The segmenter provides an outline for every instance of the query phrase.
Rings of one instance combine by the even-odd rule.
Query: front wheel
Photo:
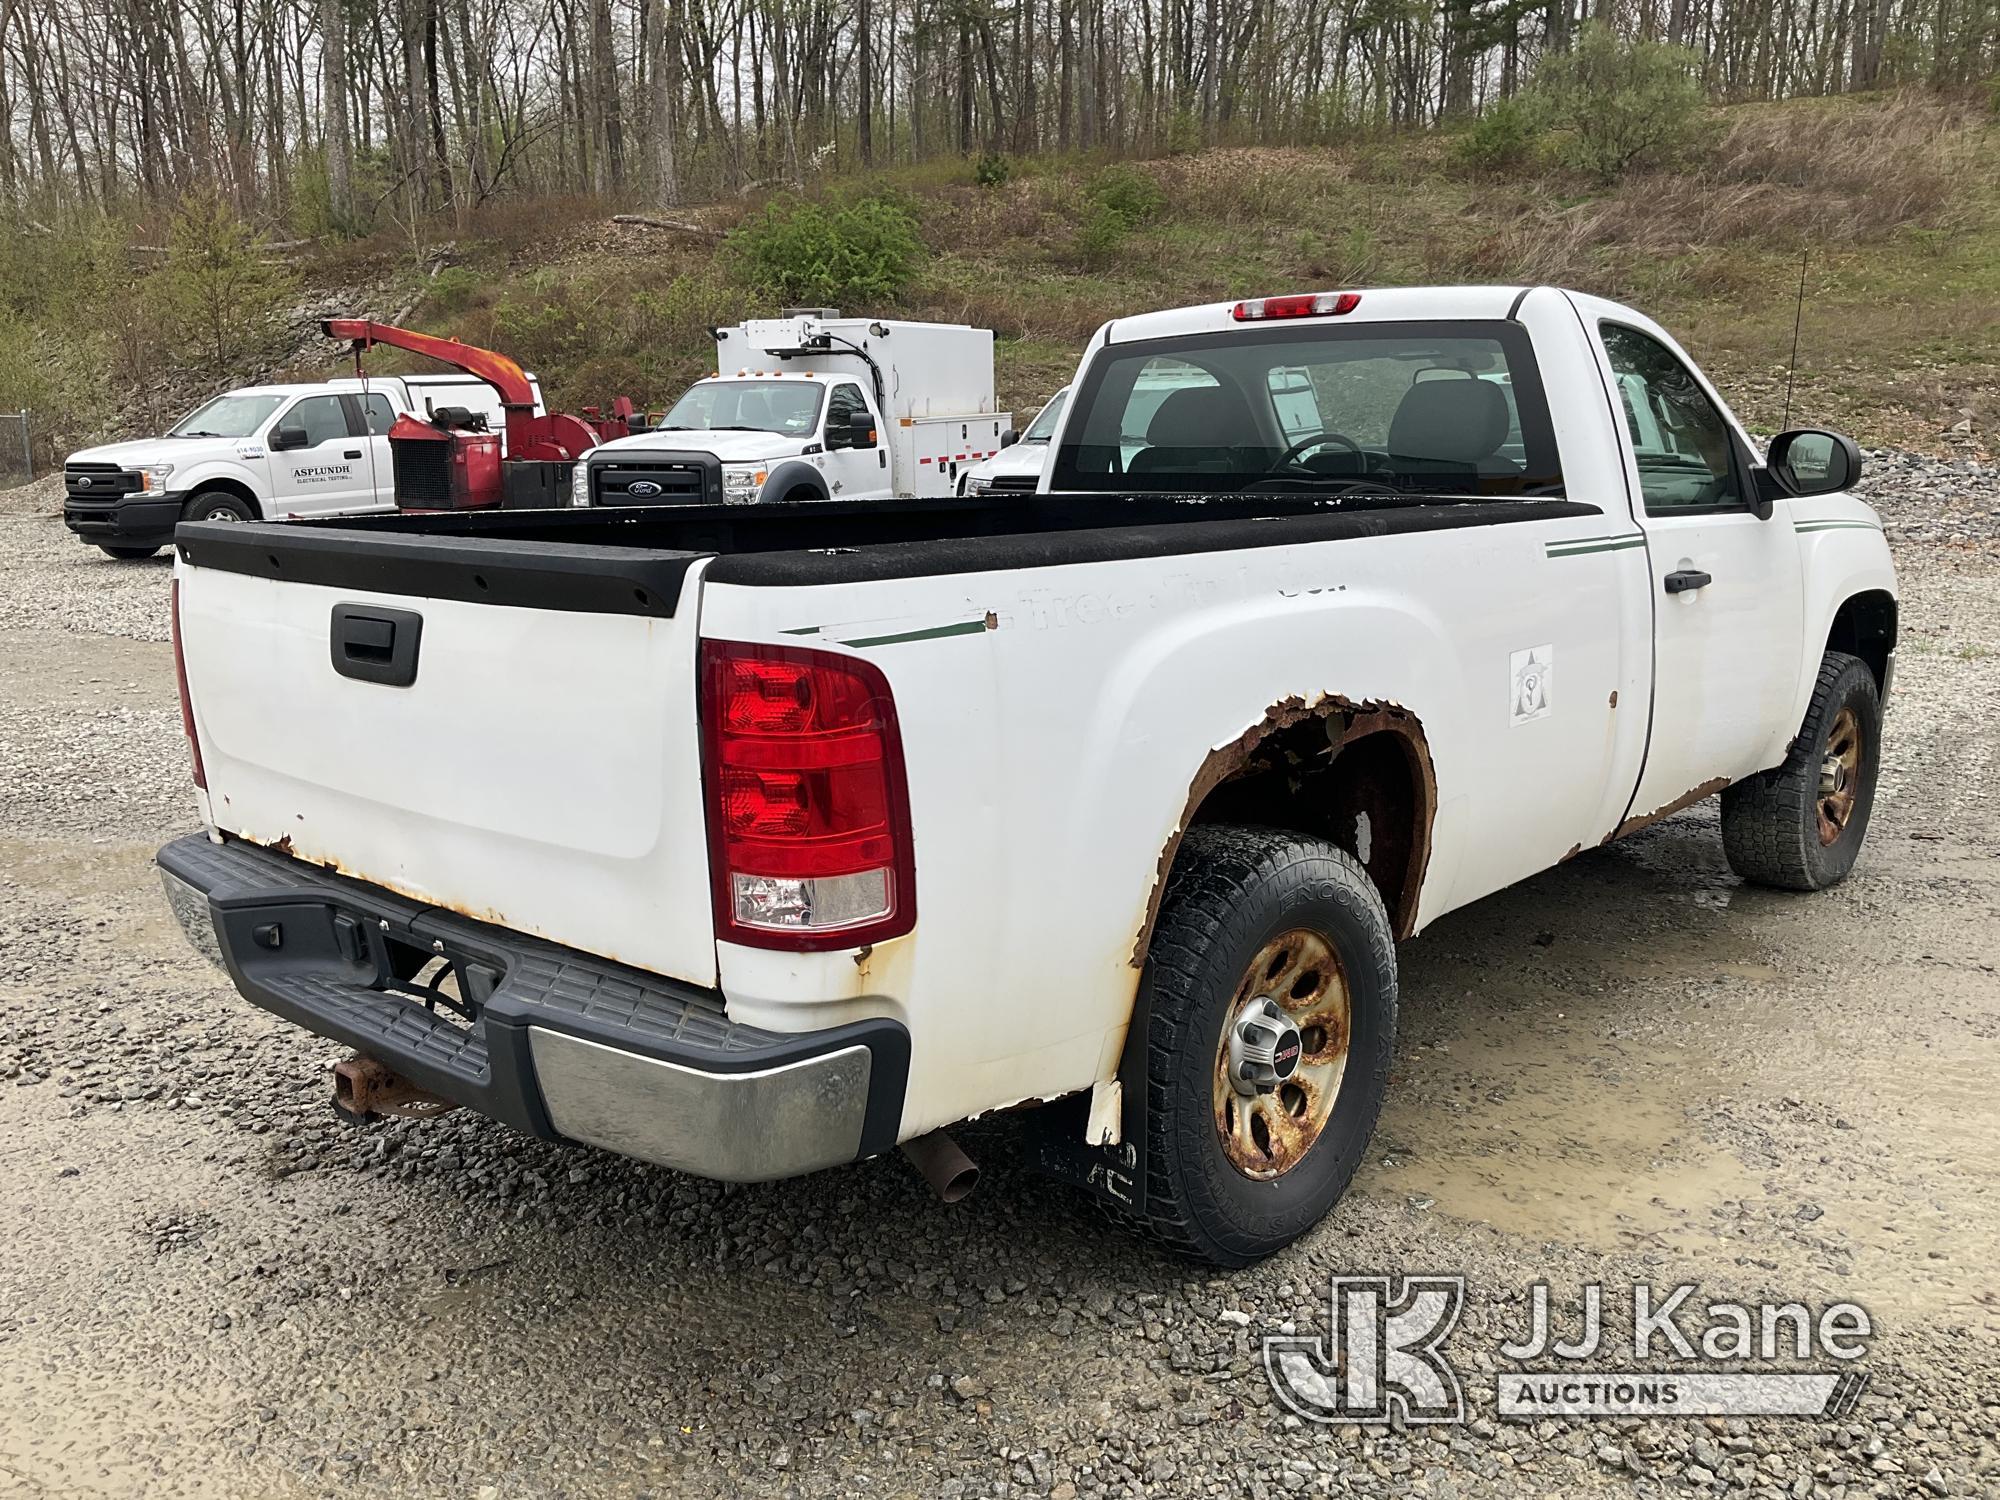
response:
[[[253,506],[237,497],[220,490],[198,492],[186,504],[183,510],[183,519],[193,521],[248,522],[260,519]]]
[[[146,546],[105,544],[99,543],[100,550],[110,557],[119,560],[142,560],[153,557],[160,550],[159,545]]]
[[[1722,794],[1721,811],[1725,853],[1732,870],[1748,881],[1784,889],[1814,892],[1837,883],[1851,871],[1867,833],[1880,761],[1882,706],[1874,674],[1865,662],[1848,654],[1827,652],[1803,724],[1783,765],[1731,785]]]
[[[1181,1254],[1223,1266],[1245,1266],[1276,1252],[1313,1227],[1344,1193],[1371,1137],[1386,1090],[1398,993],[1393,931],[1379,892],[1356,859],[1330,843],[1277,830],[1205,825],[1188,832],[1169,877],[1140,985],[1148,1016],[1146,1071],[1147,1232]]]

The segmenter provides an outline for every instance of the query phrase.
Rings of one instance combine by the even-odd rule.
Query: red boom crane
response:
[[[450,407],[425,415],[401,413],[389,434],[394,462],[397,503],[401,508],[452,509],[504,504],[526,506],[564,503],[570,467],[585,449],[629,433],[635,409],[628,397],[615,398],[608,418],[587,407],[583,417],[562,413],[537,413],[534,387],[517,362],[497,352],[364,319],[329,319],[321,324],[327,336],[351,343],[358,365],[366,350],[378,344],[423,355],[486,381],[499,392],[505,415],[505,454],[498,435],[485,430],[484,419]]]

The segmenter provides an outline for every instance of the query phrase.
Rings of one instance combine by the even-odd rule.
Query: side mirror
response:
[[[1004,449],[1012,446],[1020,440],[1020,433],[1016,430],[1010,429],[1000,435],[1000,447]]]
[[[1807,429],[1787,431],[1774,438],[1768,448],[1766,470],[1781,494],[1804,499],[1849,490],[1861,478],[1862,462],[1858,446],[1845,435],[1820,430]]]
[[[864,410],[852,414],[842,446],[858,449],[873,449],[877,443],[877,431],[875,419],[871,413]]]
[[[307,434],[304,426],[294,425],[282,425],[273,429],[268,440],[268,447],[275,451],[302,449],[307,446]]]

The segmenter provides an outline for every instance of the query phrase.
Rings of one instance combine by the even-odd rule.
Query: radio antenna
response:
[[[1789,414],[1793,390],[1793,380],[1797,362],[1801,322],[1808,261],[1810,252],[1808,248],[1802,252],[1798,292],[1795,307],[1795,319],[1790,361],[1788,366],[1783,418],[1780,427],[1780,431],[1789,430]]]

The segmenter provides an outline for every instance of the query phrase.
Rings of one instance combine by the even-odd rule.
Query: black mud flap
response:
[[[1146,1128],[1148,1008],[1142,1000],[1135,1010],[1122,1053],[1118,1076],[1121,1086],[1121,1142],[1116,1145],[1093,1145],[1086,1140],[1090,1100],[1088,1091],[1055,1101],[1034,1113],[1029,1166],[1046,1175],[1071,1184],[1127,1212],[1142,1215],[1146,1209]]]

